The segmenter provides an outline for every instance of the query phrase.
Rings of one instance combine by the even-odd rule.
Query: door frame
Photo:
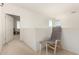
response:
[[[11,14],[9,15],[19,16],[20,18],[20,29],[21,27],[21,16],[14,14],[9,13],[5,13],[5,43],[3,45],[7,44],[6,43],[6,15]],[[20,37],[21,35],[21,29],[20,31]],[[20,39],[21,41],[21,36]]]

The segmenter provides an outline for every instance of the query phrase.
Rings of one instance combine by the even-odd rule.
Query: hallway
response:
[[[16,55],[33,55],[34,53],[32,49],[23,43],[23,42],[19,40],[19,36],[15,36],[13,41],[10,42],[3,47],[3,51],[2,54],[6,55],[10,55],[8,54],[13,55],[11,54]],[[15,40],[15,38],[16,38],[16,39]]]

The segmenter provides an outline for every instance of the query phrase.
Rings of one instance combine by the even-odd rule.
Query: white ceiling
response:
[[[28,9],[41,14],[47,16],[52,17],[65,13],[69,13],[70,12],[71,13],[73,11],[79,11],[79,4],[77,3],[14,3],[14,5],[27,9]]]

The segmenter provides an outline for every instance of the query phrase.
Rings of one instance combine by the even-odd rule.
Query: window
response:
[[[54,27],[59,26],[61,26],[61,24],[60,20],[55,20]]]
[[[49,27],[52,27],[53,23],[52,25],[52,20],[49,20]]]
[[[20,21],[17,21],[17,29],[20,29]]]
[[[58,20],[52,19],[54,20],[49,20],[49,27],[50,27],[53,28],[51,27],[61,26],[61,24],[60,20]]]

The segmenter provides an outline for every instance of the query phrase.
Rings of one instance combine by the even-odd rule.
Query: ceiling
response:
[[[54,17],[64,13],[71,13],[73,11],[79,11],[79,3],[14,3],[14,5],[27,9],[28,9],[37,13],[39,13],[46,16],[50,17]]]

